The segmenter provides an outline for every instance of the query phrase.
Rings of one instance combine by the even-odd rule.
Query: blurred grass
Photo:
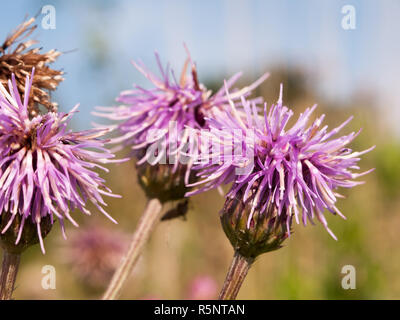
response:
[[[238,298],[243,299],[397,299],[400,295],[400,278],[399,273],[400,253],[398,249],[400,216],[400,142],[390,138],[390,132],[379,126],[377,111],[361,97],[356,97],[349,105],[339,106],[318,99],[321,107],[317,108],[315,116],[322,113],[327,115],[326,120],[330,127],[338,125],[353,113],[356,119],[342,132],[350,132],[363,126],[363,131],[351,146],[358,151],[377,144],[376,149],[363,157],[360,165],[363,171],[373,167],[375,171],[364,178],[365,184],[350,190],[342,190],[346,198],[338,202],[339,209],[349,218],[345,221],[338,217],[327,214],[329,225],[340,240],[334,241],[320,224],[313,226],[295,225],[293,234],[282,249],[259,257],[251,270]],[[215,190],[192,198],[186,221],[180,219],[161,223],[149,243],[123,294],[122,299],[140,299],[146,297],[169,299],[185,298],[190,281],[198,274],[206,274],[214,278],[221,286],[232,256],[232,249],[220,226],[218,213],[223,203],[223,199]],[[67,244],[62,238],[57,223],[45,242],[47,254],[43,256],[37,246],[29,249],[23,257],[15,295],[15,299],[95,299],[101,296],[101,290],[90,289],[74,275],[64,261],[62,247]],[[116,226],[94,210],[93,217],[84,217],[79,211],[75,214],[83,229],[91,218],[115,231],[132,232],[145,205],[145,198],[137,183],[133,162],[110,166],[111,173],[104,175],[113,191],[122,195],[122,199],[108,199],[108,212],[120,222]],[[279,82],[289,81],[288,93],[297,82],[287,75],[288,71],[281,72],[277,70],[265,86],[276,88],[270,92],[263,86],[259,92],[270,102],[276,100]],[[307,89],[301,85],[294,95],[286,97],[297,114],[317,100]],[[57,274],[57,290],[43,290],[41,286],[41,267],[47,264],[55,266]],[[352,264],[357,270],[356,290],[345,290],[341,288],[342,266]],[[74,227],[68,224],[67,231]]]

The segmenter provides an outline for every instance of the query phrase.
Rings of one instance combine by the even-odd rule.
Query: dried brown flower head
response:
[[[7,87],[7,82],[11,77],[14,72],[19,92],[24,95],[25,89],[25,77],[32,72],[32,68],[35,67],[35,75],[30,93],[29,111],[31,116],[36,116],[39,112],[39,105],[43,106],[50,111],[57,111],[57,103],[50,101],[49,90],[55,90],[60,82],[64,80],[62,76],[64,71],[51,69],[48,64],[54,62],[62,53],[53,49],[45,53],[40,53],[40,48],[32,48],[33,45],[39,42],[35,40],[27,39],[34,31],[37,27],[34,23],[36,18],[32,17],[21,24],[8,36],[0,48],[0,82]]]

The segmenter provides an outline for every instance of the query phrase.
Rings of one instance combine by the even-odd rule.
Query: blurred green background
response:
[[[174,1],[168,6],[163,0],[147,4],[125,1],[92,1],[78,2],[42,1],[56,6],[59,28],[51,33],[41,30],[40,37],[46,50],[53,47],[64,50],[79,49],[62,57],[56,64],[67,72],[65,81],[53,96],[65,112],[76,102],[82,101],[81,114],[73,125],[81,130],[95,119],[89,115],[94,105],[111,105],[120,90],[130,88],[132,82],[145,83],[129,63],[129,59],[141,57],[152,70],[156,69],[152,51],[158,48],[163,61],[171,61],[178,74],[185,54],[181,44],[185,40],[197,65],[201,81],[214,91],[219,88],[223,79],[242,69],[245,75],[237,86],[247,85],[267,70],[272,76],[255,92],[270,103],[277,100],[280,82],[284,84],[284,100],[297,114],[315,103],[319,105],[314,116],[326,113],[326,124],[333,128],[354,114],[354,119],[342,132],[347,133],[363,128],[363,132],[350,146],[359,151],[376,144],[376,149],[364,156],[360,164],[362,170],[377,168],[364,178],[367,183],[350,190],[342,190],[347,197],[338,201],[338,208],[348,217],[347,221],[327,213],[328,223],[339,240],[333,240],[320,224],[313,226],[294,225],[294,233],[281,250],[260,256],[252,268],[239,294],[238,299],[400,299],[400,252],[398,248],[400,219],[400,143],[398,126],[399,94],[396,90],[399,66],[396,53],[399,49],[393,38],[377,41],[385,30],[394,34],[400,24],[389,14],[399,12],[399,5],[389,1],[380,7],[379,1],[353,1],[358,11],[358,28],[350,35],[340,28],[340,8],[345,2],[323,6],[314,1],[304,1],[304,6],[294,8],[286,1],[266,1],[265,18],[253,13],[264,6],[260,1],[249,2],[233,1],[213,8],[212,1],[197,5]],[[96,269],[105,270],[103,279],[110,279],[110,266],[98,264],[114,250],[118,260],[118,250],[89,241],[80,243],[79,239],[99,226],[122,242],[132,234],[146,202],[144,194],[138,185],[133,162],[109,166],[110,174],[101,174],[115,193],[122,195],[122,199],[107,199],[108,211],[120,224],[115,225],[95,210],[91,218],[76,212],[74,216],[80,223],[79,231],[67,224],[68,241],[64,241],[57,223],[45,241],[46,255],[41,254],[39,246],[31,247],[23,256],[14,297],[18,299],[98,299],[107,283],[91,279]],[[153,235],[122,295],[122,299],[184,299],[200,297],[216,298],[231,260],[233,251],[220,226],[218,213],[225,201],[216,190],[191,198],[187,218],[162,222]],[[11,4],[6,16],[1,12],[1,25],[4,36],[20,22],[26,13],[37,13],[40,3],[22,2]],[[343,290],[341,268],[346,265],[353,265],[357,271],[356,290]],[[57,277],[55,290],[44,290],[41,285],[44,275],[41,271],[44,265],[54,265]],[[193,294],[193,283],[200,277],[207,278],[209,290],[202,296]],[[117,19],[119,14],[133,6],[132,21]],[[378,14],[379,32],[369,26],[371,12]],[[276,19],[283,23],[270,29],[262,20]],[[250,33],[254,35],[249,52],[243,49]],[[243,21],[237,11],[244,7],[248,9]],[[84,245],[93,249],[93,256],[86,257]],[[87,258],[88,265],[77,265],[79,258]],[[238,25],[226,27],[226,21],[234,19]],[[331,27],[324,17],[336,21]],[[232,40],[219,43],[220,36]],[[228,5],[233,11],[221,13]],[[316,39],[313,34],[316,29],[321,33]],[[307,29],[301,29],[303,16]],[[314,43],[313,49],[306,46],[310,43]],[[198,9],[199,17],[192,17]],[[87,19],[80,19],[87,12]],[[187,26],[192,32],[183,31]]]

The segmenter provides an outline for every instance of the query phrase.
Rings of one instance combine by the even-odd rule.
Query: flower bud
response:
[[[41,218],[40,225],[40,229],[38,230],[37,223],[32,222],[31,217],[28,218],[23,221],[22,216],[18,214],[13,218],[11,225],[9,225],[12,214],[8,212],[3,212],[0,216],[0,243],[3,249],[10,253],[19,254],[21,253],[30,246],[37,244],[41,241],[37,232],[41,232],[41,237],[45,238],[50,231],[52,227],[51,217],[47,215]]]
[[[281,248],[283,242],[289,235],[288,225],[290,229],[292,219],[287,217],[286,210],[282,210],[280,215],[278,215],[278,208],[272,203],[268,203],[265,210],[261,212],[262,204],[256,204],[253,210],[254,198],[254,194],[248,198],[245,202],[243,200],[242,191],[239,191],[234,198],[227,198],[220,216],[221,223],[225,233],[235,250],[241,255],[246,258],[255,258],[260,254]]]

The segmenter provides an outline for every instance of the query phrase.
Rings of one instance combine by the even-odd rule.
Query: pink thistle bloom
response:
[[[45,218],[49,218],[52,225],[55,217],[59,220],[65,238],[64,220],[68,220],[75,226],[79,226],[70,214],[75,208],[86,214],[91,214],[85,206],[88,200],[112,221],[116,223],[114,219],[110,217],[102,207],[106,205],[102,197],[104,195],[116,197],[105,185],[103,180],[93,169],[97,167],[109,171],[100,165],[111,162],[114,155],[103,146],[107,141],[98,139],[108,131],[104,129],[97,129],[75,132],[67,130],[67,125],[71,116],[75,113],[78,105],[73,108],[69,113],[48,113],[30,118],[27,109],[34,71],[33,68],[31,77],[27,76],[25,87],[25,95],[22,101],[19,94],[14,76],[8,81],[9,91],[0,84],[0,215],[4,218],[6,212],[10,215],[10,219],[1,231],[2,235],[9,229],[17,215],[22,218],[15,244],[19,244],[26,220],[36,225],[37,233],[43,253],[45,252],[41,230],[41,221]]]
[[[199,181],[189,186],[202,185],[199,189],[186,193],[187,197],[225,184],[233,183],[226,197],[231,199],[237,198],[245,203],[252,198],[247,224],[247,229],[256,222],[252,221],[254,211],[278,219],[289,233],[293,216],[298,224],[301,219],[305,226],[308,219],[312,224],[316,217],[331,235],[336,238],[330,229],[323,213],[325,209],[346,219],[336,206],[337,199],[343,196],[336,192],[339,187],[350,188],[363,183],[355,179],[372,171],[372,169],[362,173],[355,173],[360,156],[372,150],[375,146],[360,152],[354,152],[346,146],[362,131],[355,132],[339,137],[333,138],[352,118],[351,117],[338,127],[328,132],[328,126],[321,127],[324,114],[308,125],[310,117],[316,106],[306,109],[291,128],[286,128],[289,119],[293,116],[293,111],[282,104],[282,85],[279,100],[267,110],[267,103],[264,104],[264,114],[260,117],[258,106],[242,97],[242,103],[245,116],[240,115],[236,106],[230,101],[231,108],[228,113],[216,110],[214,119],[208,119],[211,135],[209,153],[205,158],[209,160],[196,165],[192,168],[198,171]],[[225,146],[216,149],[211,146],[222,142]],[[227,145],[236,152],[225,153]],[[244,170],[238,174],[238,169]]]
[[[184,65],[179,81],[177,80],[173,71],[168,66],[164,69],[161,64],[158,54],[155,55],[160,70],[161,78],[155,75],[146,69],[143,63],[132,62],[137,70],[143,74],[153,85],[153,89],[145,89],[135,84],[135,89],[122,92],[117,99],[122,105],[114,107],[97,107],[100,112],[94,112],[93,114],[115,121],[120,121],[120,123],[111,127],[118,130],[120,136],[112,140],[112,143],[120,143],[133,149],[132,155],[138,158],[138,166],[148,161],[152,166],[167,156],[183,156],[180,152],[183,148],[189,148],[188,153],[196,153],[198,146],[190,140],[192,137],[188,130],[195,129],[208,128],[205,119],[211,115],[211,111],[214,107],[222,109],[228,106],[228,100],[223,88],[214,94],[199,82],[195,65],[191,60],[189,55]],[[261,78],[249,86],[239,90],[234,90],[231,95],[231,99],[237,101],[242,95],[247,96],[269,76],[265,73]],[[153,161],[149,161],[150,153],[146,151],[148,147],[158,143],[162,145],[162,150]],[[231,88],[241,75],[240,72],[227,81],[227,86]],[[191,164],[189,160],[186,175],[186,182],[189,179]],[[176,158],[173,161],[175,173],[179,163]],[[189,63],[191,67],[191,74],[187,74]],[[150,131],[156,134],[149,135]]]

